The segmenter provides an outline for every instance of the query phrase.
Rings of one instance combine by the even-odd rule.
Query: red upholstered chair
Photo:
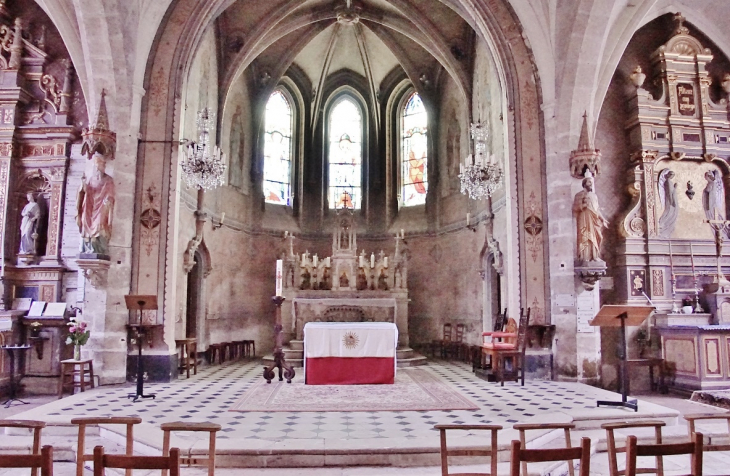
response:
[[[529,324],[530,312],[530,308],[528,308],[526,313],[522,308],[519,326],[516,332],[494,332],[491,334],[492,342],[482,344],[482,354],[484,358],[489,357],[492,364],[492,371],[497,381],[504,385],[505,374],[516,381],[521,377],[521,385],[524,385],[524,371],[523,367],[524,361],[526,342],[526,332]],[[505,363],[506,360],[511,361],[511,368],[508,372]],[[508,321],[507,330],[510,330],[511,326]]]

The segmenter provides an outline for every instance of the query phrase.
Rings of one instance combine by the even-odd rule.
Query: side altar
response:
[[[280,257],[283,267],[283,286],[282,295],[286,298],[282,305],[283,342],[287,361],[300,366],[303,354],[303,328],[309,322],[390,322],[396,325],[398,332],[398,359],[405,363],[421,363],[426,358],[413,356],[413,351],[409,348],[407,264],[408,250],[403,234],[395,236],[395,253],[390,257],[383,252],[366,254],[365,249],[357,249],[357,233],[354,228],[353,212],[347,208],[337,211],[337,226],[332,235],[332,256],[320,257],[307,251],[300,254],[295,251],[295,237],[286,231]]]

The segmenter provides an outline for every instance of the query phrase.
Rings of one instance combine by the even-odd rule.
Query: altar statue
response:
[[[95,170],[89,178],[82,178],[82,184],[77,195],[77,211],[76,222],[81,234],[82,241],[81,246],[81,253],[93,253],[103,255],[108,255],[108,247],[112,232],[112,225],[115,194],[115,188],[113,178],[105,173],[106,161],[103,155],[96,153],[92,158]]]
[[[21,212],[22,219],[20,227],[20,245],[19,254],[36,254],[36,240],[38,236],[37,232],[41,214],[40,208],[33,194],[29,192],[27,195],[28,202]]]
[[[660,172],[657,183],[660,200],[664,206],[664,210],[658,222],[658,236],[662,238],[670,238],[675,228],[679,210],[677,202],[677,188],[678,184],[674,182],[675,173],[669,169],[665,169]]]
[[[583,263],[602,261],[600,257],[600,249],[603,237],[603,228],[607,227],[608,222],[602,214],[598,202],[598,197],[594,190],[594,181],[593,176],[589,175],[583,179],[582,184],[583,190],[579,192],[575,195],[573,206],[573,212],[576,217],[577,233],[577,256],[579,261]]]
[[[703,206],[707,220],[725,220],[724,187],[721,174],[719,170],[709,170],[704,174],[707,181],[706,187],[703,191]]]

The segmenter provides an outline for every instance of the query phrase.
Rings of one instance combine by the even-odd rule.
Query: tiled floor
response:
[[[94,415],[140,415],[146,423],[156,425],[168,421],[182,420],[215,422],[224,426],[219,438],[225,439],[229,437],[278,440],[324,438],[350,439],[369,438],[412,438],[433,431],[433,425],[441,423],[498,423],[506,426],[536,415],[558,412],[571,413],[577,411],[594,410],[596,398],[606,398],[607,392],[587,386],[563,382],[529,381],[522,387],[514,383],[501,386],[476,379],[467,364],[448,362],[431,362],[426,368],[457,389],[466,397],[482,408],[478,410],[375,412],[235,412],[228,411],[249,387],[261,378],[262,365],[258,362],[228,364],[200,370],[197,376],[165,384],[147,384],[144,393],[156,393],[156,398],[132,403],[127,397],[131,387],[97,390],[62,400],[39,409],[49,416]]]
[[[468,411],[351,412],[232,412],[228,411],[251,385],[261,379],[261,362],[240,362],[211,367],[200,371],[196,377],[178,380],[169,384],[150,384],[145,387],[145,393],[157,393],[157,399],[132,403],[127,397],[133,386],[106,387],[54,401],[13,417],[62,421],[76,415],[140,415],[149,429],[161,423],[176,420],[220,422],[224,429],[219,435],[222,448],[243,446],[243,440],[256,444],[255,440],[299,447],[318,441],[341,441],[341,445],[382,442],[383,446],[408,446],[408,442],[418,445],[425,441],[438,445],[437,435],[432,426],[438,423],[499,423],[508,428],[512,423],[536,418],[555,419],[560,414],[588,418],[600,412],[610,412],[621,417],[623,410],[596,410],[596,399],[616,399],[618,395],[588,386],[563,382],[527,381],[524,388],[510,382],[503,387],[476,379],[466,364],[446,362],[430,362],[426,370],[435,374],[480,406],[480,410]],[[320,476],[391,475],[438,475],[441,470],[436,466],[423,467],[361,467],[216,469],[218,475],[316,475]],[[719,452],[706,456],[705,475],[726,475],[730,457]],[[677,403],[676,410],[696,412],[707,410],[695,403],[658,396],[654,402],[668,406]],[[608,475],[606,453],[598,453],[592,457],[592,475]],[[74,474],[74,464],[57,462],[55,474],[62,476]],[[184,474],[203,475],[204,470],[186,469]],[[17,470],[0,470],[0,476],[20,474]],[[477,466],[459,467],[463,471],[485,469]],[[506,463],[500,463],[500,474],[508,474]],[[676,467],[681,468],[684,460],[677,460]],[[24,407],[14,407],[16,412],[22,412]],[[646,408],[651,404],[642,403],[640,407]]]

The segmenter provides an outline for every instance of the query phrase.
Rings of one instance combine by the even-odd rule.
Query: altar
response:
[[[322,322],[309,322],[304,327],[304,359],[305,383],[311,385],[393,384],[396,370],[396,351],[398,339],[398,328],[392,323],[362,322],[358,323]]]
[[[295,253],[295,236],[286,232],[279,253],[282,264],[282,295],[285,299],[282,306],[283,343],[299,349],[303,338],[304,327],[311,322],[339,322],[356,323],[360,322],[391,323],[397,327],[398,347],[405,349],[409,346],[408,327],[408,297],[407,274],[408,249],[403,233],[395,235],[393,244],[394,254],[389,256],[383,251],[358,249],[352,209],[337,210],[337,226],[333,232],[331,256],[320,257],[307,251]]]

